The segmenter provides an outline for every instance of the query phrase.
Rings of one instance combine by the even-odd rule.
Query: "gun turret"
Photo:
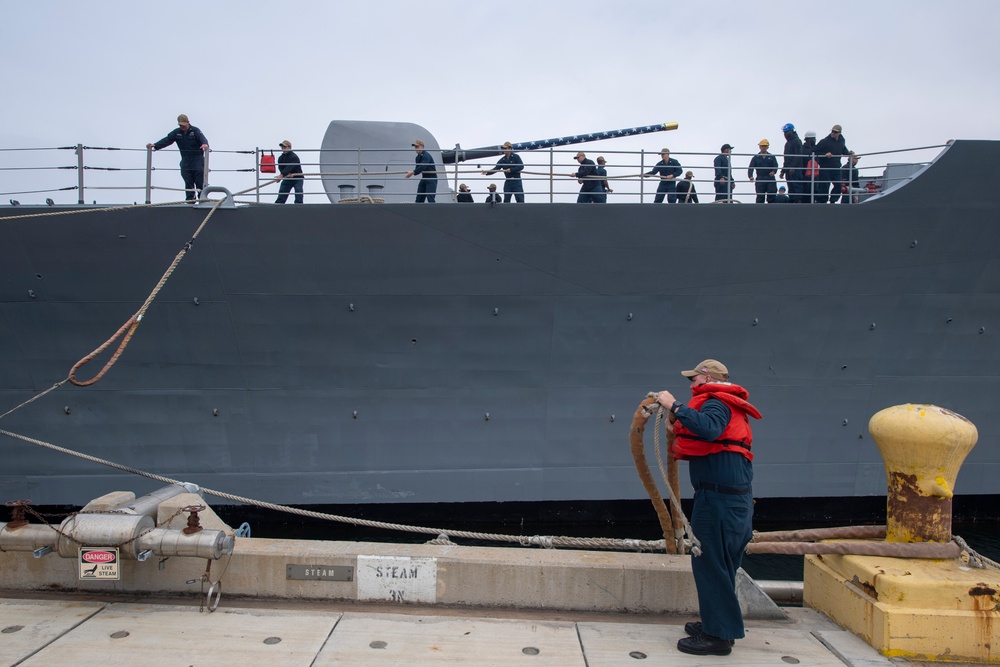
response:
[[[512,144],[512,151],[525,151],[543,149],[556,146],[577,144],[636,135],[677,129],[679,125],[675,122],[658,124],[555,138],[524,142]],[[457,144],[455,149],[441,151],[442,163],[448,164],[497,156],[502,154],[503,150],[502,145],[464,150]]]

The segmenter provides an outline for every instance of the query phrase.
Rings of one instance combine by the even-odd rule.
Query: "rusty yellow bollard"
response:
[[[906,404],[887,408],[875,414],[869,422],[869,430],[879,449],[886,467],[888,489],[887,498],[887,542],[946,542],[951,540],[953,490],[958,472],[965,458],[977,442],[978,432],[974,424],[959,414],[937,406],[924,404]]]

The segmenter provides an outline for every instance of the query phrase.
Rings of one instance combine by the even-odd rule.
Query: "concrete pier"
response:
[[[640,614],[605,614],[537,612],[504,612],[411,606],[388,609],[379,606],[270,601],[265,605],[246,601],[206,613],[190,600],[174,600],[169,603],[130,602],[49,595],[47,599],[0,598],[0,664],[32,667],[55,665],[157,666],[237,664],[243,667],[316,667],[382,665],[508,667],[515,665],[573,667],[737,665],[750,666],[797,664],[812,667],[879,667],[893,664],[851,634],[839,629],[819,613],[795,608],[787,621],[748,621],[747,635],[728,657],[686,655],[677,651],[675,642],[684,635],[683,623],[693,617]]]
[[[726,658],[686,656],[675,649],[686,621],[697,619],[698,605],[689,556],[527,548],[464,547],[448,543],[415,545],[236,538],[233,552],[216,559],[171,556],[120,560],[117,580],[88,577],[90,563],[52,553],[34,558],[30,550],[0,551],[0,665],[206,665],[220,662],[275,667],[290,665],[582,665],[687,665],[717,664]],[[876,666],[894,664],[873,648],[813,609],[778,607],[742,570],[736,587],[747,622],[747,637],[737,642],[730,663],[744,665]],[[182,508],[202,502],[198,495],[182,494],[160,503],[157,523],[175,529],[187,524]],[[200,512],[203,528],[232,532],[209,508]],[[112,494],[87,506],[92,511],[121,504],[129,495]]]

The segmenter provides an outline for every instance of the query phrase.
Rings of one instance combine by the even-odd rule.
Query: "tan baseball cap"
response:
[[[719,361],[712,359],[706,359],[698,364],[694,369],[682,371],[681,374],[689,379],[701,374],[709,376],[718,381],[727,381],[729,378],[729,373],[727,367]]]
[[[417,147],[424,147],[424,143],[422,139],[417,139],[410,145],[416,148]]]

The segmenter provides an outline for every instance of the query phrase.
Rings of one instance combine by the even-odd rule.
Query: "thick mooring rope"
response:
[[[601,538],[581,538],[562,536],[523,536],[485,533],[399,524],[368,520],[312,511],[258,500],[221,491],[202,487],[201,492],[242,504],[317,519],[333,521],[372,528],[433,535],[437,537],[461,538],[473,540],[503,542],[526,546],[538,546],[548,548],[564,547],[582,549],[610,549],[636,551],[658,551],[664,549],[664,542],[629,539]],[[155,480],[165,484],[182,484],[179,480],[148,472],[59,446],[45,441],[0,429],[2,435],[129,473]]]

